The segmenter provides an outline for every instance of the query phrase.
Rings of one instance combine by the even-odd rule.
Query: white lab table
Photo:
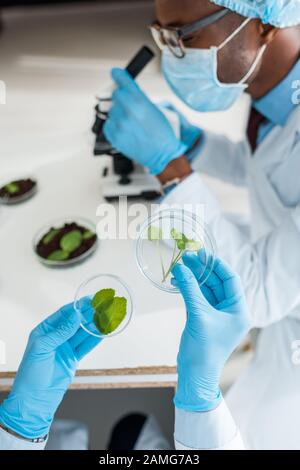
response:
[[[90,374],[96,383],[135,382],[171,382],[174,378],[174,367],[179,336],[184,322],[184,312],[180,297],[159,292],[140,274],[135,261],[135,240],[101,240],[101,232],[99,248],[93,256],[80,265],[64,269],[54,269],[42,265],[33,252],[32,241],[33,235],[50,221],[62,218],[84,217],[96,223],[101,220],[95,216],[98,206],[105,203],[101,196],[99,161],[92,160],[90,155],[82,154],[68,159],[42,166],[35,173],[40,189],[36,196],[22,205],[3,207],[1,213],[2,221],[0,234],[1,270],[0,277],[1,293],[0,300],[1,322],[1,338],[6,344],[6,364],[0,366],[2,372],[16,370],[30,330],[46,316],[61,306],[74,300],[75,291],[83,281],[99,273],[112,273],[124,279],[131,288],[134,300],[134,318],[127,330],[120,336],[107,339],[80,364],[85,377]],[[117,378],[113,376],[111,371],[117,369]],[[136,374],[142,377],[128,377]],[[103,370],[109,371],[103,376]]]
[[[67,216],[81,216],[97,222],[96,212],[98,205],[102,203],[100,175],[101,165],[100,159],[92,159],[92,141],[89,131],[93,118],[94,95],[108,83],[109,70],[112,65],[124,65],[143,42],[149,42],[149,36],[143,26],[153,18],[152,8],[139,1],[137,5],[104,5],[78,6],[71,10],[66,7],[59,7],[48,12],[45,8],[33,8],[23,16],[21,10],[3,14],[5,27],[0,43],[1,79],[7,83],[7,104],[0,107],[0,146],[1,176],[32,172],[39,182],[39,192],[33,199],[19,206],[2,208],[0,214],[0,337],[5,347],[5,357],[0,365],[0,390],[9,388],[21,358],[28,335],[32,328],[61,305],[73,300],[75,291],[79,284],[94,274],[103,272],[116,274],[126,280],[134,292],[135,311],[132,323],[122,335],[106,340],[82,362],[73,387],[86,388],[170,386],[176,382],[176,357],[180,335],[184,324],[185,314],[180,296],[163,293],[153,287],[139,272],[135,262],[133,240],[102,240],[96,254],[81,265],[65,270],[50,269],[39,263],[32,250],[32,240],[36,231],[51,220]],[[242,101],[228,113],[206,116],[188,112],[189,118],[206,128],[212,128],[238,139],[243,132],[246,103]],[[213,181],[208,181],[220,196],[225,209],[247,213],[247,199],[245,193]],[[157,63],[153,63],[140,81],[144,88],[156,100],[169,98],[178,104],[159,76]],[[224,375],[225,383],[231,382],[244,364],[243,354],[232,361]]]

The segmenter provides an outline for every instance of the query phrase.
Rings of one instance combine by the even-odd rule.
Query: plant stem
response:
[[[175,241],[174,246],[173,253],[171,262],[171,266],[173,263],[175,258],[176,252],[177,243]]]
[[[163,278],[165,278],[165,270],[162,257],[160,246],[160,240],[158,240],[157,243],[157,248],[160,260],[162,270]]]
[[[172,257],[171,264],[170,262],[169,268],[167,272],[168,273],[164,272],[166,271],[164,270],[162,282],[163,283],[165,282],[170,272],[170,267],[172,267],[176,254],[176,249],[177,245],[175,241],[174,245]]]
[[[184,253],[184,250],[180,250],[178,254],[174,260],[174,258],[173,256],[171,264],[162,281],[164,283],[166,281],[172,270],[177,263],[182,257]]]

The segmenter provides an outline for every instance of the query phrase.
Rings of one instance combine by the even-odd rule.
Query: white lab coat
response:
[[[245,450],[243,439],[224,400],[223,399],[219,406],[214,410],[207,412],[188,412],[175,408],[175,430],[174,432],[175,446],[178,451],[185,450]]]
[[[25,439],[21,439],[9,433],[2,428],[0,426],[0,451],[3,450],[44,450],[46,443],[47,442],[37,443],[33,443],[26,440]]]
[[[241,276],[252,315],[252,327],[261,328],[253,361],[229,392],[227,402],[239,427],[247,448],[254,449],[300,449],[299,427],[300,423],[300,366],[292,362],[292,343],[300,339],[300,106],[293,110],[284,128],[275,126],[252,156],[247,140],[236,144],[225,138],[208,133],[204,145],[194,163],[196,172],[175,188],[166,198],[164,202],[170,204],[198,203],[205,205],[205,219],[217,241],[219,254],[226,259]],[[252,221],[249,233],[240,227],[221,211],[217,200],[203,182],[198,171],[237,185],[248,187],[251,203]]]

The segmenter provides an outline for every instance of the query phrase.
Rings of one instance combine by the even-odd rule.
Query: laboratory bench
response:
[[[10,384],[26,344],[27,337],[33,327],[61,306],[74,300],[77,288],[86,280],[100,273],[110,273],[126,281],[132,292],[134,308],[133,318],[127,329],[118,336],[106,339],[82,361],[74,384],[74,388],[141,387],[173,386],[176,381],[176,358],[180,337],[186,319],[183,301],[180,296],[158,290],[140,273],[135,258],[135,240],[108,240],[100,238],[97,250],[91,257],[80,264],[72,267],[55,269],[41,264],[33,249],[34,234],[51,221],[82,216],[98,225],[97,208],[106,203],[101,197],[101,164],[84,153],[69,159],[46,164],[34,171],[39,186],[37,194],[27,202],[14,206],[2,206],[0,215],[1,279],[0,309],[1,313],[1,339],[6,347],[6,363],[0,366],[0,388],[4,388]],[[117,215],[119,208],[115,205]]]
[[[5,81],[7,88],[7,103],[0,106],[0,143],[1,177],[18,174],[32,175],[38,180],[39,192],[33,199],[14,207],[0,206],[0,337],[2,349],[0,368],[0,390],[9,390],[26,344],[31,329],[62,305],[73,301],[76,289],[85,279],[102,272],[115,274],[124,279],[134,292],[134,316],[130,325],[122,335],[107,339],[81,362],[73,387],[77,389],[148,387],[170,387],[176,384],[176,358],[180,337],[185,321],[185,313],[182,298],[158,290],[141,275],[135,261],[135,240],[101,240],[96,253],[82,264],[63,270],[50,269],[40,263],[33,253],[32,240],[38,230],[52,220],[72,216],[80,216],[97,223],[97,208],[103,201],[101,190],[101,170],[105,161],[92,156],[93,137],[90,131],[94,117],[95,96],[110,83],[110,67],[123,66],[142,44],[151,44],[151,39],[145,26],[154,18],[153,6],[147,2],[134,3],[84,4],[73,7],[41,8],[4,10],[0,58],[1,64],[0,79]],[[234,139],[239,139],[243,134],[246,121],[247,101],[243,100],[227,113],[205,115],[190,112],[173,96],[159,74],[159,60],[147,68],[140,80],[141,87],[156,101],[168,99],[185,112],[191,121],[206,128],[225,133]],[[207,183],[216,191],[225,209],[235,212],[247,214],[248,206],[247,197],[244,191],[207,179]],[[229,386],[250,358],[249,353],[238,352],[229,363],[224,373],[224,385]]]

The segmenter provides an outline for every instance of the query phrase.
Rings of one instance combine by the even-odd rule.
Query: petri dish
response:
[[[171,284],[172,275],[170,269],[174,263],[181,262],[181,256],[187,252],[199,252],[201,249],[201,259],[203,268],[199,275],[198,281],[200,285],[204,284],[212,272],[216,257],[216,243],[208,228],[201,219],[196,217],[193,213],[179,209],[166,209],[158,212],[145,221],[140,230],[138,236],[136,243],[136,258],[137,264],[142,274],[155,286],[161,290],[171,293],[179,293],[179,289]]]
[[[123,332],[128,327],[133,315],[133,303],[131,291],[125,282],[117,276],[112,274],[102,274],[102,273],[92,277],[80,285],[76,292],[74,302],[74,310],[79,313],[81,317],[81,326],[86,332],[95,337],[102,338],[107,338],[116,336]],[[109,290],[113,292],[114,298],[123,298],[122,309],[121,317],[119,308],[111,310],[111,299],[106,306],[103,302],[107,301],[107,296],[95,298],[95,294]],[[100,322],[98,319],[98,327],[95,319],[95,315],[100,315]],[[110,308],[109,314],[107,308]]]
[[[84,261],[92,255],[96,250],[99,244],[99,240],[96,231],[96,225],[89,220],[81,217],[71,216],[53,220],[46,225],[39,229],[33,239],[33,250],[38,260],[43,264],[48,267],[61,268],[66,267],[70,267],[80,263]],[[72,258],[64,260],[55,260],[47,259],[46,254],[43,257],[39,248],[40,244],[46,235],[53,229],[55,230],[63,227],[67,224],[74,224],[74,222],[77,226],[82,227],[88,231],[93,233],[96,235],[96,239],[93,244],[82,253]],[[57,247],[53,247],[54,251]]]
[[[37,193],[38,189],[38,185],[37,181],[35,177],[31,175],[17,175],[13,174],[15,175],[8,176],[0,181],[0,204],[7,205],[16,205],[24,202],[30,199]],[[1,193],[4,187],[9,185],[13,185],[20,183],[24,193],[22,194],[11,197],[7,195]],[[28,188],[25,187],[28,186]]]

